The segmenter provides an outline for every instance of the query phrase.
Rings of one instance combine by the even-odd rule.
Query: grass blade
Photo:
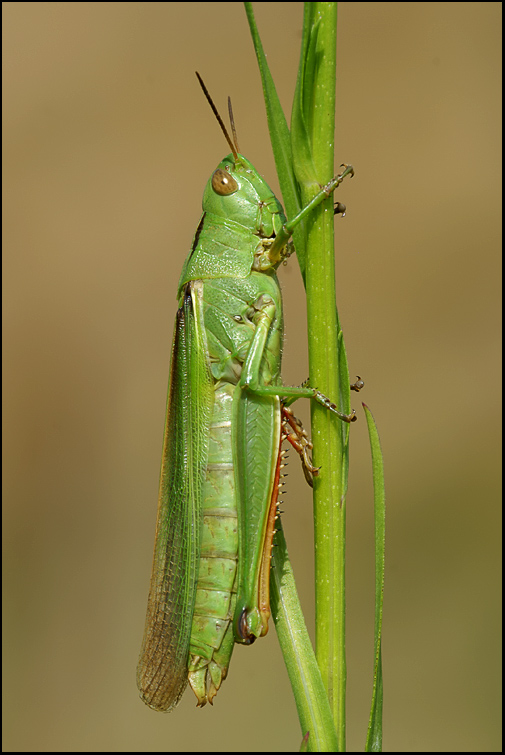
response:
[[[382,720],[383,698],[382,663],[381,652],[384,579],[385,563],[385,493],[383,459],[377,428],[373,417],[368,407],[363,403],[368,429],[371,448],[374,491],[375,550],[376,567],[375,572],[375,591],[374,664],[372,700],[365,752],[382,752]]]

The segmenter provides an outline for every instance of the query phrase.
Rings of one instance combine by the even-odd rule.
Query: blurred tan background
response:
[[[135,669],[143,628],[152,550],[161,445],[177,279],[197,225],[205,181],[228,149],[193,74],[199,69],[222,112],[231,94],[241,149],[277,191],[259,78],[242,3],[27,3],[4,3],[4,751],[297,751],[302,737],[274,629],[252,648],[236,648],[227,680],[212,709],[196,710],[189,690],[175,714],[159,715],[142,706],[135,689]],[[373,654],[373,523],[370,456],[360,397],[369,404],[379,425],[385,458],[388,504],[386,589],[384,615],[384,751],[501,751],[500,728],[500,329],[501,3],[341,3],[339,10],[336,163],[353,162],[357,175],[337,192],[349,209],[346,219],[337,218],[337,289],[351,372],[365,377],[366,391],[353,399],[361,420],[352,428],[351,479],[348,500],[348,750],[363,751],[370,703]],[[303,3],[255,3],[257,20],[280,96],[288,113],[296,76]],[[293,456],[283,520],[308,622],[313,627],[310,497]],[[286,335],[284,382],[298,385],[307,375],[303,297],[296,260],[279,272],[285,295]]]

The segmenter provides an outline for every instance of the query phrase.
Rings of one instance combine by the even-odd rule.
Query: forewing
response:
[[[187,665],[200,550],[201,497],[207,459],[209,426],[214,394],[203,321],[202,299],[203,285],[202,281],[193,281],[185,286],[182,305],[176,316],[163,451],[153,564],[144,637],[137,672],[137,683],[142,699],[155,710],[168,711],[177,705],[187,684]]]

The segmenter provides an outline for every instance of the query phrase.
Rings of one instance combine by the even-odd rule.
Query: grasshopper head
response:
[[[270,188],[257,172],[254,167],[244,156],[240,154],[230,98],[228,98],[228,105],[231,129],[233,137],[233,142],[200,75],[196,73],[199,82],[213,112],[231,149],[231,153],[219,165],[211,177],[204,192],[203,209],[204,213],[212,213],[228,221],[237,222],[249,231],[261,238],[271,238],[277,234],[286,219],[281,205]]]
[[[225,220],[237,223],[262,238],[270,238],[276,235],[286,220],[282,206],[268,185],[245,157],[238,153],[236,157],[232,154],[223,159],[208,181],[203,197],[203,211],[219,216]]]

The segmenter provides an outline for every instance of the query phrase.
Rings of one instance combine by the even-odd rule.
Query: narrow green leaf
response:
[[[298,73],[291,118],[291,139],[294,159],[294,169],[298,183],[314,190],[318,189],[316,169],[313,161],[312,138],[313,113],[312,100],[316,69],[314,52],[316,44],[319,25],[318,20],[314,21],[314,14],[310,3],[305,3],[304,27]]]
[[[304,619],[298,596],[282,528],[279,523],[272,558],[272,567],[270,576],[271,598],[271,608],[280,644],[294,694],[303,737],[308,736],[304,746],[308,752],[338,752],[337,740],[331,710]]]
[[[244,3],[259,67],[263,88],[269,130],[279,183],[282,192],[284,208],[288,219],[293,218],[303,208],[299,186],[295,173],[292,154],[290,133],[285,116],[276,91],[259,35],[251,3]],[[298,225],[293,234],[293,239],[302,276],[305,282],[304,273],[305,269],[304,258],[306,242],[305,222]]]
[[[302,207],[298,185],[294,173],[289,129],[287,123],[266,58],[255,20],[252,3],[246,1],[244,4],[261,76],[269,130],[276,167],[284,203],[284,207],[288,217],[294,217]]]
[[[382,725],[383,691],[381,648],[384,580],[385,562],[385,493],[383,459],[377,428],[373,417],[368,407],[363,403],[368,429],[371,448],[374,491],[375,549],[375,591],[374,666],[372,700],[365,752],[382,752]]]

